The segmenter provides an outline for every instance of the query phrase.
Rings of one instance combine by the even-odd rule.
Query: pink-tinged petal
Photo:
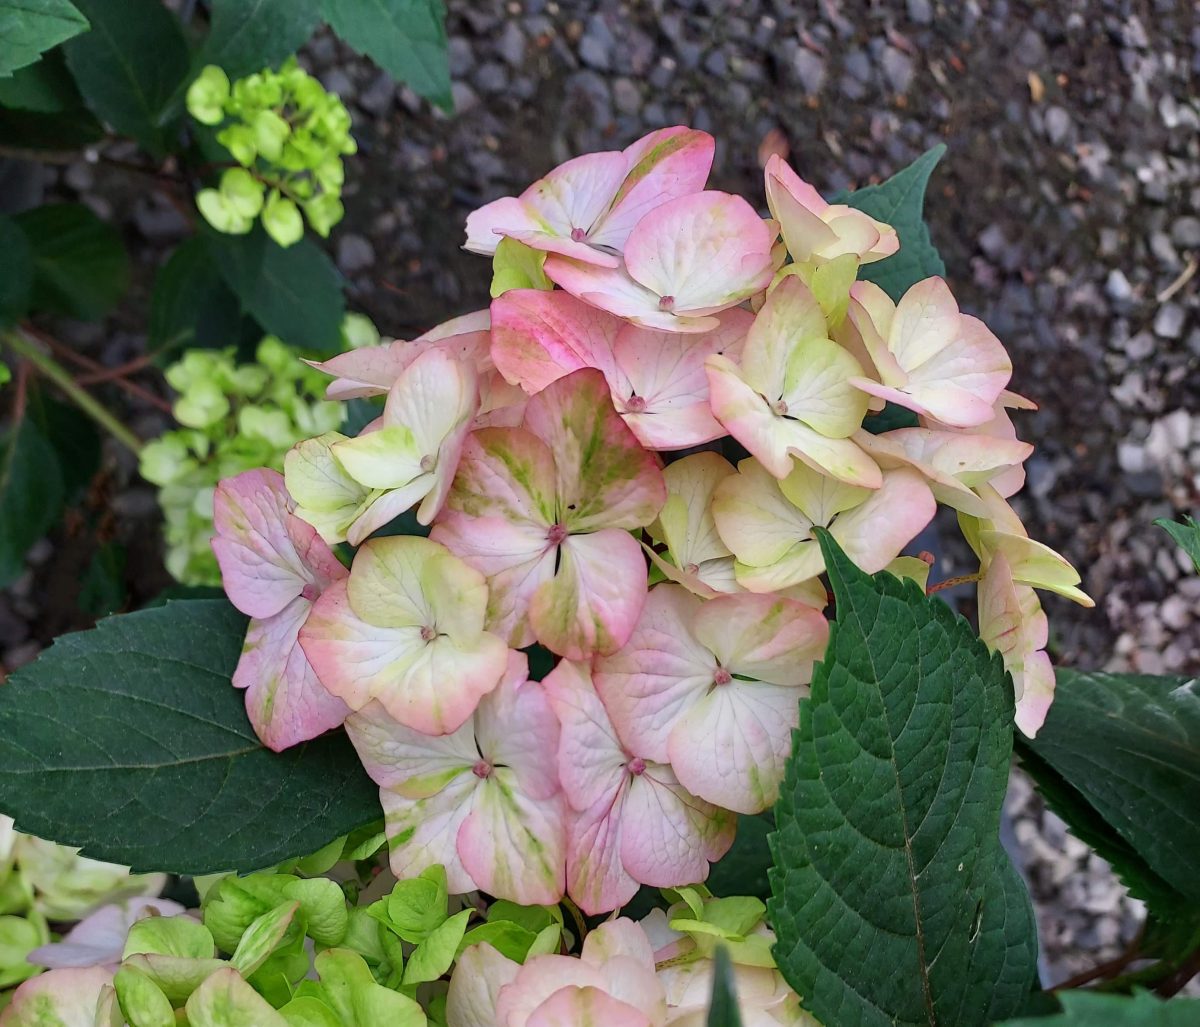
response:
[[[434,483],[433,476],[423,473],[403,487],[370,494],[376,497],[365,504],[346,529],[346,539],[351,545],[360,546],[375,532],[384,527],[411,508],[427,494]]]
[[[618,378],[612,349],[623,321],[562,291],[512,290],[492,301],[492,357],[498,370],[508,381],[518,385],[531,395],[572,371],[585,367],[599,368],[611,384]]]
[[[632,279],[624,267],[614,269],[597,267],[551,255],[545,262],[544,271],[548,277],[567,292],[592,305],[646,328],[681,333],[705,333],[720,325],[717,317],[684,315],[673,311],[673,302],[662,303],[664,299]]]
[[[683,787],[670,767],[662,764],[647,764],[643,773],[636,775],[629,789],[622,816],[621,859],[626,869],[638,882],[654,887],[676,887],[705,880],[709,871],[709,864],[723,856],[733,842],[736,820],[726,812],[694,796]]]
[[[547,542],[546,529],[532,524],[513,523],[500,517],[473,517],[445,509],[430,535],[431,539],[445,546],[486,578],[488,587],[485,627],[505,640],[512,647],[525,647],[536,639],[529,618],[530,603],[535,592],[554,576],[557,548]]]
[[[657,459],[640,445],[613,407],[608,386],[601,371],[585,368],[558,379],[528,402],[524,427],[543,441],[553,455],[555,464],[557,515],[572,532],[590,531],[600,528],[639,528],[653,520],[667,497]]]
[[[455,480],[447,501],[449,509],[478,518],[485,517],[502,518],[512,523],[547,529],[556,521],[556,489],[555,458],[549,446],[531,432],[519,428],[493,429],[475,431],[465,440]]]
[[[1016,726],[1028,737],[1033,738],[1044,722],[1053,699],[1056,681],[1054,669],[1046,652],[1038,651],[1027,656],[1021,670],[1019,684],[1017,674],[1013,675],[1017,693],[1015,716]]]
[[[172,900],[145,896],[137,896],[102,906],[77,924],[60,941],[41,946],[28,954],[27,961],[35,965],[53,969],[94,967],[119,964],[130,928],[135,921],[148,916],[176,916],[186,912],[184,907]]]
[[[566,885],[568,894],[587,915],[596,915],[612,911],[628,903],[638,891],[639,883],[624,866],[622,855],[623,849],[622,818],[629,791],[628,784],[622,784],[590,808],[570,813],[568,823]]]
[[[610,207],[628,172],[627,160],[619,151],[607,151],[582,155],[567,161],[527,188],[520,199],[543,222],[545,232],[570,240],[573,236],[581,236],[575,241],[582,242],[591,228]],[[597,253],[594,258],[598,261],[605,255]]]
[[[755,814],[774,805],[791,750],[791,730],[798,725],[798,703],[808,689],[736,680],[717,687],[686,712],[671,731],[669,751],[672,766],[682,785],[695,795],[722,808],[745,814]]]
[[[776,479],[754,459],[748,458],[739,462],[737,475],[725,479],[715,490],[712,502],[712,514],[720,537],[742,563],[756,567],[766,567],[784,559],[798,544],[811,544],[813,540],[813,521],[784,496]],[[819,562],[813,574],[821,573]]]
[[[528,905],[540,904],[553,905],[561,901],[565,890],[566,860],[566,807],[561,794],[535,799],[521,789],[515,771],[495,765],[477,790],[473,809],[460,828],[457,840],[457,850],[463,865],[479,889],[493,896]]]
[[[618,256],[599,250],[583,241],[575,241],[569,237],[561,236],[553,232],[539,231],[512,231],[503,234],[533,249],[555,254],[571,259],[605,268],[614,268],[619,266],[621,260]]]
[[[703,603],[679,585],[661,584],[651,591],[636,627],[625,646],[612,655],[596,659],[592,668],[595,687],[624,743],[641,758],[668,762],[668,739],[675,722],[712,687],[718,660],[692,635],[692,626]]]
[[[559,775],[563,790],[571,807],[576,810],[586,810],[604,804],[611,805],[614,796],[625,783],[628,776],[624,768],[629,759],[605,708],[592,683],[587,666],[562,660],[542,682],[562,729],[558,752]]]
[[[928,486],[917,472],[903,469],[885,473],[882,487],[860,506],[839,515],[830,526],[831,533],[849,557],[866,573],[874,573],[883,569],[928,525],[936,511],[936,503]]]
[[[703,604],[693,618],[692,631],[697,641],[713,653],[721,667],[735,675],[791,687],[809,683],[811,679],[813,664],[824,652],[829,633],[828,622],[819,611],[794,600],[762,595],[740,594],[719,597]]]
[[[497,1001],[495,1027],[527,1027],[529,1016],[544,1002],[564,987],[585,987],[602,988],[605,976],[597,968],[574,957],[547,954],[532,957],[521,967],[513,980],[501,988]]]
[[[478,373],[472,362],[456,359],[439,348],[431,348],[413,361],[389,390],[384,412],[384,426],[402,425],[411,431],[421,455],[440,465],[451,455],[440,452],[447,440],[470,423],[479,407]],[[452,477],[454,469],[452,465],[448,470]]]
[[[591,243],[621,251],[631,231],[646,214],[666,201],[703,190],[712,164],[716,144],[710,134],[680,126],[676,126],[651,132],[626,148],[623,154],[629,170],[609,210],[589,236]]]
[[[909,388],[931,410],[932,416],[948,424],[969,427],[992,419],[993,407],[1011,376],[1012,364],[1003,346],[980,319],[962,314],[956,339],[909,373]],[[958,406],[945,408],[956,415],[957,421],[942,415],[943,395]],[[971,425],[961,424],[969,408]],[[987,407],[986,417],[980,407]]]
[[[656,208],[640,220],[628,238],[625,249],[626,268],[632,279],[670,303],[663,308],[682,315],[709,315],[734,305],[767,287],[773,275],[771,232],[751,206],[742,198],[713,190],[680,197]]]
[[[535,799],[549,798],[559,791],[557,760],[560,733],[558,721],[545,690],[540,683],[528,680],[528,660],[524,653],[510,651],[506,673],[499,686],[481,701],[475,720],[478,750],[489,764],[509,768],[516,777],[521,791]]]
[[[935,276],[926,279],[914,285],[906,292],[897,305],[887,338],[889,349],[901,367],[910,374],[954,342],[960,330],[960,315],[958,306],[944,279]]]
[[[456,345],[472,345],[471,353],[486,354],[488,340],[487,335],[490,328],[490,312],[485,308],[476,311],[456,316],[438,324],[421,335],[414,341],[434,343],[453,340]]]
[[[524,203],[516,197],[504,197],[485,205],[468,215],[466,226],[467,237],[464,247],[468,251],[485,255],[493,255],[502,236],[508,232],[521,231],[542,231],[545,226],[541,219]]]
[[[747,384],[774,402],[783,395],[796,344],[806,339],[825,339],[828,331],[824,314],[809,288],[796,275],[789,275],[771,291],[749,330],[741,359],[742,377]]]
[[[400,879],[410,878],[439,863],[446,868],[448,891],[452,894],[461,894],[475,890],[475,884],[463,865],[457,852],[457,839],[462,825],[472,809],[472,795],[479,781],[472,773],[463,773],[434,795],[419,799],[406,798],[388,789],[379,790],[385,821],[385,829],[389,842],[389,860],[393,873]]]
[[[765,190],[769,209],[773,218],[778,221],[788,251],[796,262],[809,262],[816,253],[836,244],[838,235],[826,225],[821,216],[828,205],[812,186],[802,180],[779,155],[771,155],[765,169]]]
[[[1070,599],[1088,609],[1095,605],[1091,598],[1077,587],[1081,580],[1079,573],[1063,556],[1049,547],[1025,536],[986,528],[979,532],[979,541],[985,552],[992,558],[1001,553],[1008,561],[1014,580],[1020,584],[1051,591]]]
[[[8,1027],[94,1027],[102,989],[112,984],[114,973],[111,968],[97,967],[57,969],[26,980],[17,988],[0,1018],[0,1022]]]
[[[472,724],[467,723],[454,732],[440,736],[427,735],[402,725],[389,715],[378,702],[373,701],[346,719],[346,731],[368,775],[382,788],[409,799],[421,799],[435,795],[453,781],[471,770],[479,759]]]
[[[698,568],[696,573],[684,570],[657,553],[643,541],[642,546],[653,567],[660,572],[665,580],[681,585],[692,594],[702,598],[712,598],[720,594],[717,588],[702,580]],[[705,566],[718,561],[709,561]],[[736,587],[730,591],[737,591]]]
[[[469,947],[458,957],[450,981],[445,1009],[447,1023],[459,1027],[497,1027],[497,1005],[500,989],[515,979],[521,965],[499,953],[491,944],[481,943]]]
[[[613,652],[625,643],[634,627],[646,597],[647,570],[639,543],[628,533],[619,529],[607,528],[590,534],[568,536],[559,547],[559,565],[552,579],[541,584],[533,594],[529,611],[530,623],[539,642],[556,653],[570,659],[589,659],[593,653],[605,654]]]
[[[713,412],[730,433],[776,477],[783,478],[791,471],[793,455],[815,469],[849,483],[869,488],[878,488],[881,480],[879,468],[861,448],[847,438],[829,439],[798,420],[773,412],[766,400],[743,380],[737,367],[723,356],[710,356],[706,363]]]
[[[652,966],[655,960],[650,941],[642,927],[627,917],[620,917],[601,924],[589,933],[583,944],[580,957],[584,961],[601,968],[610,960],[616,957],[627,957],[646,967]]]
[[[326,399],[343,400],[385,394],[402,372],[422,350],[421,346],[405,341],[394,342],[348,351],[325,361],[305,361],[312,367],[336,378],[326,389]]]
[[[650,1019],[635,1007],[615,999],[599,989],[592,987],[567,986],[556,992],[533,1012],[526,1022],[526,1027],[652,1027]]]
[[[320,682],[298,642],[298,634],[313,607],[309,600],[298,596],[284,609],[270,618],[252,619],[232,681],[234,687],[246,689],[247,714],[260,740],[276,752],[320,735],[341,725],[350,710],[342,700],[330,694]]]
[[[860,358],[861,366],[868,371],[873,368],[878,382],[891,386],[902,385],[908,378],[887,346],[887,339],[896,313],[896,304],[877,286],[870,282],[857,281],[851,287],[846,321],[853,325],[856,336],[867,356],[865,360]]]
[[[225,590],[236,607],[251,617],[269,617],[279,612],[309,586],[346,576],[344,569],[309,524],[294,517],[282,474],[272,470],[259,468],[222,481],[214,495],[214,550],[220,566]]]
[[[717,485],[736,472],[732,465],[717,453],[701,452],[668,464],[663,473],[668,492],[668,498],[656,521],[648,528],[654,537],[667,545],[669,553],[679,568],[701,574],[705,562],[722,560],[732,553],[720,539],[710,508]]]
[[[334,444],[332,450],[335,459],[356,482],[368,489],[386,490],[403,488],[425,473],[422,463],[422,453],[411,430],[404,425],[380,426],[380,428]]]

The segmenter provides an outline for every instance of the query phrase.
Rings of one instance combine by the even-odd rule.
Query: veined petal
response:
[[[718,597],[703,604],[693,617],[692,632],[697,641],[712,652],[720,666],[734,675],[785,686],[805,685],[811,680],[813,664],[824,652],[829,633],[828,623],[822,613],[800,602],[778,597],[743,593]]]
[[[712,513],[717,530],[722,540],[742,563],[758,567],[764,567],[776,563],[798,544],[813,541],[813,522],[796,506],[784,496],[776,479],[754,459],[748,458],[739,462],[737,475],[727,478],[716,487],[712,502]]]
[[[449,985],[445,1010],[447,1023],[460,1027],[498,1027],[496,1008],[500,990],[515,978],[520,969],[519,964],[500,953],[488,943],[479,943],[468,947],[457,960]]]
[[[652,1021],[636,1007],[615,999],[599,988],[569,985],[560,989],[538,1007],[525,1022],[527,1027],[617,1027],[652,1027]]]
[[[826,225],[820,214],[829,206],[812,185],[803,181],[777,153],[769,159],[765,168],[766,197],[772,217],[778,221],[788,251],[796,262],[809,261],[817,251],[833,245],[837,240],[837,234]]]
[[[504,197],[485,205],[468,215],[466,226],[467,237],[464,248],[472,252],[487,255],[493,254],[503,233],[515,231],[539,231],[545,228],[544,222],[525,204],[517,197]]]
[[[511,982],[502,988],[497,1000],[495,1019],[488,1027],[528,1027],[528,1018],[545,1002],[561,989],[569,987],[603,987],[605,978],[598,968],[572,957],[556,954],[544,954],[529,958]]]
[[[722,808],[745,814],[755,814],[774,805],[790,751],[792,729],[798,725],[799,700],[808,689],[736,680],[716,688],[687,711],[675,725],[670,737],[671,764],[682,785],[695,795]]]
[[[960,326],[960,315],[958,306],[944,279],[935,276],[926,279],[912,286],[899,301],[887,336],[888,348],[902,368],[909,374],[950,345],[958,335]]]
[[[348,598],[355,613],[369,623],[386,627],[426,627],[469,637],[481,631],[486,607],[486,586],[482,575],[433,540],[414,536],[395,536],[370,541],[357,551],[348,587]]]
[[[624,768],[629,758],[602,702],[594,687],[587,666],[563,659],[542,682],[561,728],[558,756],[559,778],[569,805],[577,811],[589,810],[601,803],[611,804],[628,776]]]
[[[568,820],[567,866],[566,877],[567,892],[585,913],[593,915],[609,912],[628,903],[638,891],[639,883],[625,868],[622,859],[622,817],[629,790],[627,774],[622,774],[621,783],[614,786],[591,806],[581,811],[572,811]]]
[[[617,151],[605,151],[582,155],[567,161],[527,188],[520,197],[542,222],[549,233],[570,239],[577,228],[584,236],[609,208],[627,174],[628,164],[623,154]]]
[[[478,761],[473,724],[467,723],[454,732],[440,736],[427,735],[401,724],[389,715],[380,703],[372,701],[346,719],[346,730],[368,775],[382,788],[409,799],[420,799],[435,795],[461,775],[469,772]]]
[[[636,528],[646,525],[656,516],[667,495],[656,458],[645,450],[614,410],[607,384],[600,370],[580,369],[549,385],[528,402],[524,426],[541,440],[554,456],[558,519],[573,532],[590,531],[600,528]]]
[[[455,778],[443,789],[429,797],[417,799],[406,798],[388,789],[381,789],[380,794],[389,846],[389,861],[394,874],[401,879],[412,878],[435,864],[441,864],[446,870],[448,891],[452,894],[462,894],[475,890],[475,884],[463,866],[457,851],[457,839],[461,826],[473,807],[473,795],[480,781],[473,774],[465,773]]]
[[[706,880],[710,862],[720,859],[732,844],[736,820],[725,811],[691,794],[679,781],[670,766],[651,762],[643,773],[634,777],[622,813],[621,859],[626,869],[638,882],[655,887],[675,887]]]
[[[360,545],[376,531],[384,527],[411,508],[425,497],[436,484],[432,474],[422,473],[402,487],[383,491],[373,490],[359,508],[346,530],[346,540],[353,545]]]
[[[1081,580],[1077,571],[1063,556],[1044,544],[1022,536],[985,528],[979,532],[980,543],[988,554],[1002,553],[1009,563],[1014,580],[1019,583],[1048,590],[1064,596],[1087,608],[1094,607],[1094,601],[1077,587]]]
[[[782,391],[782,401],[786,403],[789,416],[800,420],[825,437],[832,439],[845,439],[860,427],[867,410],[867,397],[850,383],[852,379],[862,375],[862,369],[852,355],[834,342],[824,338],[800,339],[792,348]]]
[[[277,752],[340,726],[350,710],[342,700],[332,695],[323,687],[298,642],[299,631],[307,619],[312,605],[308,598],[298,597],[273,617],[251,621],[232,683],[235,687],[246,689],[247,713],[257,735],[268,747]]]
[[[403,487],[422,474],[421,453],[412,432],[405,426],[397,424],[336,443],[331,447],[334,457],[354,480],[368,489],[394,489]]]
[[[479,408],[478,374],[472,362],[456,359],[440,348],[435,347],[422,354],[409,365],[389,390],[383,416],[385,426],[402,425],[411,431],[420,456],[435,461],[445,440],[464,425],[469,423]]]
[[[881,488],[869,496],[861,505],[838,515],[830,527],[831,533],[850,558],[869,575],[883,569],[931,522],[936,509],[936,503],[929,488],[918,473],[907,468],[886,473]]]
[[[477,517],[503,518],[513,524],[525,524],[545,530],[556,521],[556,485],[554,457],[549,446],[531,432],[520,428],[491,428],[478,430],[467,437],[453,486],[448,497],[448,509]]]
[[[1053,701],[1056,682],[1055,672],[1047,653],[1039,650],[1027,656],[1019,672],[1014,672],[1013,676],[1017,699],[1014,719],[1017,727],[1028,737],[1034,737],[1042,725]]]
[[[554,576],[557,547],[548,543],[545,528],[530,524],[513,523],[500,517],[473,517],[450,510],[445,510],[429,536],[486,576],[488,588],[485,628],[501,637],[514,647],[525,647],[535,640],[529,621],[529,609],[534,592]]]
[[[741,358],[742,376],[745,382],[772,402],[783,396],[795,346],[806,340],[827,338],[828,329],[824,314],[808,286],[796,275],[788,275],[771,291],[749,330]]]
[[[295,515],[314,527],[326,543],[333,544],[346,540],[349,528],[361,514],[371,499],[371,491],[352,479],[332,454],[333,445],[348,441],[348,437],[336,432],[329,432],[297,444],[284,457],[285,486],[296,503]]]
[[[559,791],[557,760],[560,732],[558,720],[541,683],[528,680],[528,660],[524,653],[510,651],[506,672],[499,686],[482,700],[475,716],[475,728],[479,751],[488,763],[507,768],[516,776],[521,791],[534,799],[548,798]]]
[[[552,579],[542,583],[533,594],[530,605],[530,623],[539,642],[567,659],[586,659],[595,653],[612,653],[627,641],[640,613],[646,596],[647,571],[639,543],[628,533],[619,529],[607,528],[590,534],[568,536],[559,548],[559,565]]]
[[[651,591],[632,635],[624,646],[612,655],[595,659],[593,666],[594,685],[617,730],[629,749],[641,757],[664,763],[668,761],[667,743],[672,727],[682,714],[712,687],[718,659],[693,636],[692,628],[703,603],[679,585],[661,584]]]
[[[103,989],[112,984],[114,972],[110,967],[94,966],[57,970],[28,979],[17,988],[4,1012],[4,1023],[13,1027],[91,1027],[96,1021],[97,1006]]]
[[[720,538],[711,511],[711,505],[717,486],[736,472],[732,465],[717,453],[703,452],[690,455],[668,465],[663,472],[668,498],[656,521],[649,528],[653,537],[666,544],[678,567],[685,569],[694,564],[699,572],[701,563],[730,556],[731,552]]]

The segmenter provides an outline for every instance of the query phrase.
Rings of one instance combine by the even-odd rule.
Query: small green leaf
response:
[[[1193,562],[1198,573],[1200,573],[1200,524],[1190,516],[1185,516],[1181,523],[1164,518],[1155,519],[1154,524],[1167,531],[1177,545],[1181,547]]]
[[[718,946],[714,959],[713,980],[710,1006],[706,1022],[708,1027],[743,1027],[734,982],[732,965],[728,951],[724,946]]]
[[[186,1021],[190,1027],[287,1027],[287,1021],[233,969],[227,968],[214,973],[191,995],[186,1004]]]
[[[240,300],[244,311],[254,317],[268,333],[276,335],[288,344],[320,353],[331,353],[340,346],[344,301],[339,274],[323,251],[306,238],[285,249],[278,246],[260,230],[245,236],[209,236],[210,250],[228,285]]]
[[[552,289],[553,285],[543,271],[547,254],[509,237],[500,238],[493,259],[493,276],[489,295],[494,299],[511,290],[532,288],[542,290]]]
[[[116,304],[126,289],[129,275],[128,259],[119,234],[84,205],[66,203],[44,205],[22,213],[14,219],[25,235],[32,251],[34,278],[32,294],[32,308],[87,320],[98,320]]]
[[[277,906],[256,918],[244,931],[230,959],[230,964],[244,976],[248,977],[260,968],[281,945],[301,904],[293,899]]]
[[[946,274],[944,263],[930,239],[928,228],[924,220],[924,199],[930,175],[946,150],[945,144],[937,144],[910,165],[879,185],[869,186],[835,198],[835,202],[843,202],[895,227],[901,244],[897,253],[880,261],[865,265],[860,270],[858,278],[876,283],[896,302],[913,285],[931,276]]]
[[[345,895],[336,882],[328,878],[320,877],[306,880],[297,879],[286,887],[285,894],[299,902],[301,914],[304,918],[306,934],[319,944],[327,947],[340,944],[348,929],[349,919]]]
[[[158,0],[74,0],[91,22],[92,30],[66,44],[65,51],[69,67],[89,109],[120,134],[129,135],[153,153],[160,154],[172,149],[172,127],[160,124],[160,113],[184,80],[189,68],[188,50],[177,18]]]
[[[385,902],[387,925],[404,940],[414,944],[424,940],[440,925],[446,920],[448,896],[445,870],[439,863],[424,870],[418,877],[398,881]]]
[[[418,945],[409,957],[403,973],[403,984],[407,986],[436,980],[450,969],[465,933],[467,922],[474,910],[468,908],[456,913],[443,922]]]
[[[33,279],[32,252],[25,234],[12,218],[0,214],[0,329],[22,318],[28,310],[32,293]]]
[[[1099,673],[1059,670],[1053,706],[1036,738],[1020,744],[1039,758],[1115,831],[1153,872],[1195,906],[1200,903],[1200,879],[1195,872],[1195,854],[1200,851],[1200,823],[1193,814],[1197,783],[1200,779],[1200,696],[1197,679]]]
[[[14,817],[22,830],[83,849],[84,854],[142,869],[197,875],[232,869],[250,871],[317,848],[378,816],[378,794],[348,742],[339,732],[275,755],[258,741],[245,714],[243,695],[231,687],[231,676],[241,651],[246,619],[223,600],[195,600],[110,618],[91,631],[62,636],[36,662],[12,675],[0,693],[0,808]]]
[[[8,77],[14,70],[36,62],[41,54],[62,42],[88,30],[88,21],[73,4],[65,0],[0,0],[0,77]]]
[[[175,1021],[173,1009],[167,997],[154,981],[142,971],[132,966],[122,966],[116,972],[113,983],[124,1018],[135,1027],[170,1027]]]
[[[152,954],[173,956],[190,959],[208,959],[215,955],[215,944],[212,934],[203,924],[189,916],[149,916],[135,922],[129,929],[123,951],[122,959],[137,954]]]
[[[467,948],[475,944],[488,943],[503,955],[519,963],[523,963],[537,938],[537,933],[510,921],[501,920],[483,923],[466,932],[460,941],[456,955],[460,955]]]
[[[1063,1006],[1063,1012],[1057,1015],[1006,1020],[995,1027],[1191,1027],[1200,1022],[1200,1000],[1181,998],[1164,1001],[1145,991],[1139,991],[1131,997],[1085,990],[1068,990],[1055,993]]]
[[[447,111],[452,110],[445,16],[442,0],[322,0],[324,17],[340,38],[360,53],[369,57],[400,82],[406,83],[417,93],[431,100]]]
[[[29,548],[56,523],[62,511],[64,496],[62,474],[56,454],[32,419],[27,418],[14,427],[8,428],[0,438],[0,587],[7,587],[24,571],[24,557]]]
[[[840,1027],[950,1024],[973,1027],[1020,1010],[1035,972],[1036,938],[1030,901],[999,843],[998,829],[1012,746],[1012,691],[999,658],[989,653],[966,622],[910,581],[860,572],[822,529],[818,537],[836,600],[837,615],[823,663],[815,671],[810,698],[801,701],[799,726],[775,814],[779,830],[770,839],[774,860],[769,916],[779,939],[774,952],[780,970],[816,1017]]]

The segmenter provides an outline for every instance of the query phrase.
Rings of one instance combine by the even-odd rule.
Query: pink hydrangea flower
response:
[[[858,363],[847,351],[829,339],[826,319],[812,291],[795,275],[785,277],[767,297],[747,336],[739,366],[725,356],[709,356],[707,363],[713,413],[732,435],[778,479],[788,476],[795,456],[819,472],[856,486],[879,488],[880,469],[850,437],[860,426],[867,409],[866,396],[851,384],[863,373]]]
[[[429,736],[400,725],[375,701],[347,719],[347,731],[369,775],[379,785],[391,846],[391,863],[397,876],[409,877],[436,863],[445,866],[451,893],[482,890],[493,896],[525,904],[554,904],[562,900],[565,883],[565,820],[556,762],[560,727],[540,684],[528,680],[528,661],[523,653],[509,652],[507,670],[499,686],[483,698],[470,719],[449,735]]]
[[[102,966],[114,969],[120,964],[130,928],[136,921],[149,916],[172,916],[185,914],[185,908],[172,900],[145,896],[136,896],[102,906],[77,923],[59,941],[40,946],[28,954],[27,961],[35,965],[54,969]]]
[[[378,493],[348,529],[346,538],[355,545],[420,501],[416,520],[429,525],[441,507],[450,488],[465,439],[479,406],[478,377],[473,363],[456,359],[440,349],[430,348],[415,359],[402,371],[390,388],[381,422],[355,438],[333,443],[331,454],[353,481]]]
[[[326,689],[357,711],[375,699],[392,718],[411,729],[433,736],[457,730],[473,713],[481,698],[497,686],[508,664],[508,650],[500,638],[483,630],[488,591],[482,575],[437,543],[416,535],[373,539],[358,550],[349,578],[329,587],[315,605],[300,635],[301,646]]]
[[[640,219],[625,243],[623,267],[605,267],[551,255],[543,268],[551,280],[582,300],[647,328],[676,332],[709,332],[721,323],[712,315],[734,306],[766,288],[775,272],[771,231],[744,198],[708,190],[669,201]]]
[[[15,991],[10,1002],[0,1015],[1,1027],[94,1027],[98,1019],[98,1009],[102,993],[112,985],[114,971],[109,967],[94,966],[83,968],[56,969],[24,981]]]
[[[557,380],[530,399],[521,429],[483,429],[470,435],[448,502],[431,535],[488,578],[488,627],[517,648],[538,641],[557,653],[577,660],[619,648],[632,630],[645,598],[647,573],[640,545],[628,532],[651,522],[665,501],[665,487],[655,457],[644,450],[614,410],[602,372],[586,367]]]
[[[587,914],[608,912],[628,902],[641,884],[657,887],[673,887],[705,880],[711,863],[726,853],[734,837],[734,817],[692,794],[681,784],[670,764],[652,759],[614,726],[585,666],[564,659],[543,682],[562,727],[558,757],[560,778],[571,813],[568,826],[567,859],[567,891]]]
[[[879,381],[856,376],[851,384],[874,396],[891,401],[953,427],[973,427],[993,419],[993,407],[1011,377],[1012,366],[1004,347],[980,319],[962,313],[944,280],[934,276],[912,286],[895,306],[877,285],[858,281],[852,288],[848,314],[872,358]]]
[[[234,606],[252,618],[239,662],[233,676],[233,686],[246,690],[247,714],[260,740],[277,752],[339,726],[349,711],[345,704],[323,687],[297,640],[316,599],[330,586],[345,579],[348,573],[311,525],[297,517],[280,473],[261,468],[222,481],[215,492],[213,549],[220,567],[224,589]]]
[[[829,625],[822,613],[794,600],[747,593],[722,596],[704,602],[678,585],[663,584],[651,592],[637,627],[627,644],[615,654],[594,661],[593,683],[620,737],[643,758],[670,764],[681,784],[698,797],[735,812],[753,814],[773,805],[790,751],[792,730],[798,723],[798,703],[828,640]]]
[[[644,447],[657,450],[673,450],[698,445],[726,434],[712,414],[704,362],[712,353],[736,357],[753,316],[737,307],[720,313],[715,330],[695,335],[646,330],[561,291],[513,290],[494,300],[492,357],[505,378],[533,395],[570,372],[591,366],[604,372],[616,409]]]
[[[917,472],[907,468],[885,472],[878,490],[860,489],[821,475],[800,464],[780,482],[752,459],[740,461],[737,476],[723,481],[714,494],[712,510],[719,535],[736,556],[735,573],[740,584],[754,592],[773,592],[807,582],[825,569],[813,528],[827,527],[847,555],[868,574],[883,570],[932,519],[937,506],[929,487]]]
[[[500,237],[506,236],[538,249],[601,267],[617,268],[631,230],[646,214],[667,201],[702,190],[713,160],[714,140],[706,133],[678,126],[652,132],[623,151],[594,152],[569,160],[533,184],[518,197],[505,197],[486,205],[468,216],[466,249],[481,254],[494,253]]]
[[[667,1010],[663,988],[655,975],[653,953],[644,932],[630,919],[621,918],[603,923],[586,936],[579,958],[560,955],[540,955],[530,958],[499,991],[494,1022],[498,1027],[578,1027],[585,1024],[602,1024],[606,1027],[660,1027],[666,1022]]]
[[[895,253],[899,247],[899,239],[893,228],[856,209],[843,204],[831,205],[810,185],[801,179],[782,157],[772,154],[765,167],[766,198],[772,217],[778,221],[783,239],[792,258],[799,263],[821,263],[851,253],[863,264],[880,260]]]
[[[496,1006],[501,989],[512,981],[520,970],[522,965],[498,952],[493,946],[485,942],[469,946],[456,961],[449,985],[446,1006],[446,1020],[448,1027],[499,1027],[503,1027],[496,1018]]]

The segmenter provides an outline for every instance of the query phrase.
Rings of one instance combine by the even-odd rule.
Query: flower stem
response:
[[[564,896],[561,904],[567,909],[574,921],[578,934],[578,941],[581,945],[588,932],[587,925],[582,913],[577,905],[569,898]]]
[[[135,455],[139,454],[142,447],[141,441],[107,409],[76,383],[69,373],[53,358],[39,347],[21,329],[3,333],[3,339],[15,352],[27,360],[32,366],[60,388],[80,409]]]
[[[931,586],[926,589],[927,595],[932,595],[943,590],[948,589],[963,584],[978,582],[983,576],[979,573],[975,573],[946,579]]]

